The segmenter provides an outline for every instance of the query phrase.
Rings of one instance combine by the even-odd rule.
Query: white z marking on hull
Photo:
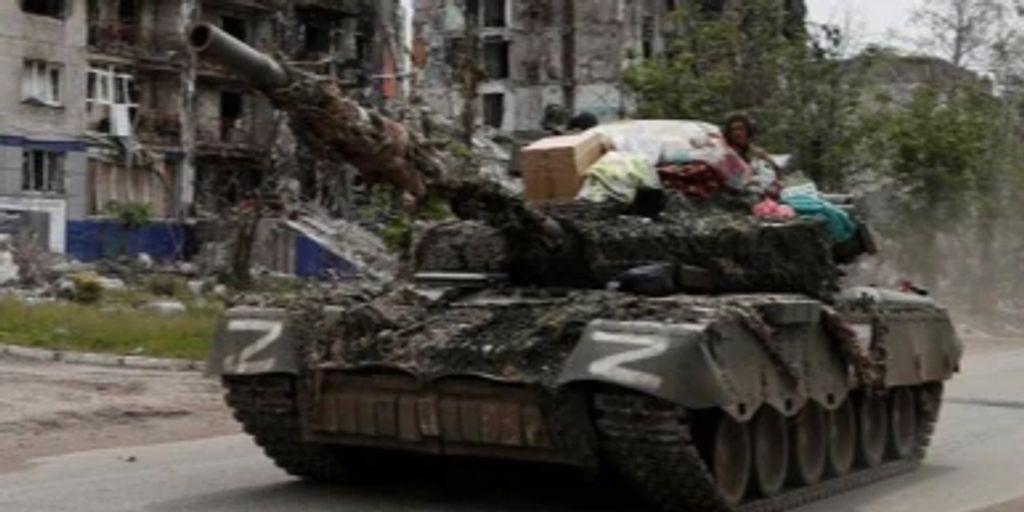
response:
[[[657,375],[624,367],[624,365],[650,359],[661,355],[667,352],[669,348],[668,340],[665,336],[609,333],[599,331],[593,334],[593,342],[603,344],[627,345],[639,348],[611,355],[598,360],[590,364],[589,370],[591,374],[603,377],[611,381],[653,392],[658,390],[662,386],[663,379]]]

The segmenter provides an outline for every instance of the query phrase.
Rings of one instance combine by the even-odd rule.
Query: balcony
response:
[[[178,33],[144,33],[135,24],[109,23],[94,23],[89,25],[88,38],[89,51],[138,61],[142,64],[149,64],[161,67],[170,67],[178,62],[181,56],[187,55],[187,47],[182,35]]]
[[[135,58],[139,42],[139,26],[132,24],[108,23],[91,23],[88,28],[88,45],[91,50],[102,53],[131,58]]]
[[[254,157],[267,151],[272,142],[266,129],[262,129],[249,117],[232,118],[224,117],[200,118],[197,132],[197,148],[200,153],[239,157]]]
[[[140,112],[136,121],[137,136],[142,143],[150,145],[176,147],[181,145],[181,119],[177,113],[170,114],[158,111],[149,110]]]
[[[243,8],[252,10],[267,11],[277,11],[286,7],[287,0],[205,0],[204,4],[208,6],[215,6],[233,8]]]

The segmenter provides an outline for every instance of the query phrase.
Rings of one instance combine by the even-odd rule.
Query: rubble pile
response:
[[[306,204],[284,224],[315,241],[322,247],[334,254],[354,264],[358,269],[362,277],[375,280],[388,280],[394,277],[398,270],[398,262],[396,257],[390,250],[382,238],[354,223],[331,217],[318,209]]]

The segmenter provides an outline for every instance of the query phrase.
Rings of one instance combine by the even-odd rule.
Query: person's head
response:
[[[569,122],[568,127],[569,131],[585,131],[590,129],[599,125],[600,121],[596,115],[588,111],[585,111],[578,114]]]
[[[566,124],[567,118],[566,112],[561,105],[553,104],[548,104],[544,110],[544,115],[541,123],[543,130],[552,131],[560,130],[562,126]]]
[[[753,120],[749,115],[742,113],[736,113],[727,117],[723,127],[724,136],[729,144],[735,147],[743,149],[750,147],[756,135],[756,126]]]

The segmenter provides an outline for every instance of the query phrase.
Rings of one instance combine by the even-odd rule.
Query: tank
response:
[[[835,254],[819,225],[807,221],[765,225],[721,209],[662,199],[656,208],[581,204],[534,207],[485,187],[450,182],[441,156],[419,147],[413,130],[388,165],[404,178],[387,180],[417,194],[440,193],[461,219],[430,229],[416,243],[416,276],[378,289],[340,290],[317,297],[241,302],[226,310],[219,323],[209,370],[221,378],[237,418],[271,459],[292,476],[329,482],[361,475],[368,461],[389,461],[393,455],[530,461],[619,476],[633,485],[656,511],[784,510],[915,469],[922,461],[939,417],[944,382],[958,372],[963,349],[947,311],[928,297],[876,288],[841,288]],[[247,79],[301,124],[315,121],[314,112],[283,99],[301,88],[322,110],[347,101],[336,89],[317,84],[206,25],[192,33],[192,43]],[[387,152],[369,153],[349,139],[385,136],[356,132],[368,115],[335,124],[336,131],[296,130],[326,154],[349,159],[362,171]],[[377,124],[378,128],[399,134],[398,124]]]

